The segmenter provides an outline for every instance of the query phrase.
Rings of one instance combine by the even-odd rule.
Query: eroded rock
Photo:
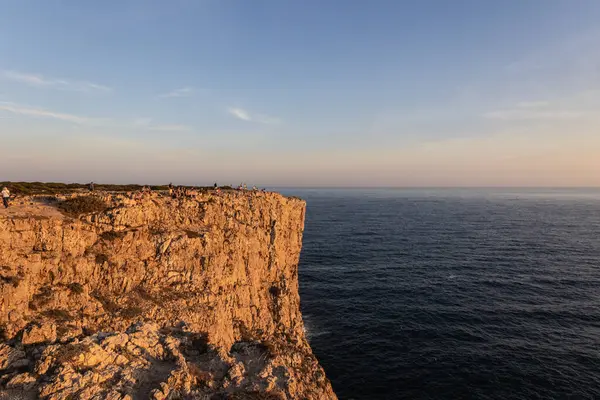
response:
[[[30,363],[26,358],[26,353],[23,351],[12,347],[6,344],[0,344],[0,371],[12,370],[26,366]]]
[[[55,342],[57,338],[56,325],[53,323],[44,323],[40,324],[34,323],[28,327],[24,330],[22,340],[22,344],[27,345],[43,343],[51,343]]]
[[[102,194],[107,210],[75,218],[42,208],[52,207],[32,200],[24,217],[13,208],[10,215],[0,214],[0,327],[5,336],[0,348],[0,397],[18,391],[48,399],[128,399],[139,398],[172,399],[180,397],[204,399],[211,396],[267,396],[284,399],[336,399],[306,340],[299,307],[298,266],[304,220],[304,202],[272,193],[226,192],[219,194],[209,191],[178,200],[155,193],[136,198],[121,194]]]

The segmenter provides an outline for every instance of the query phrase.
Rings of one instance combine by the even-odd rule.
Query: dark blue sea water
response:
[[[302,307],[311,344],[341,399],[600,399],[600,190],[453,189],[427,190],[393,190],[286,190],[307,200],[307,217],[300,271]]]

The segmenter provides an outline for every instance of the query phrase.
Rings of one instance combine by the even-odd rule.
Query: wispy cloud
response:
[[[190,87],[185,87],[177,89],[171,91],[167,93],[162,94],[157,97],[161,98],[170,98],[185,97],[189,97],[193,95],[194,93],[194,89]]]
[[[153,131],[172,132],[188,132],[193,129],[189,126],[181,124],[154,124],[151,118],[137,118],[132,121],[133,128],[145,129]]]
[[[582,87],[587,87],[598,82],[598,64],[600,60],[600,55],[596,50],[600,44],[600,30],[594,28],[593,30],[579,33],[539,48],[526,55],[521,59],[506,65],[505,71],[514,77],[527,77],[532,80],[546,83],[546,79],[551,78],[554,87],[561,83],[568,83]]]
[[[55,112],[53,111],[40,108],[32,108],[27,106],[23,106],[12,103],[0,103],[0,111],[4,111],[19,115],[20,115],[38,118],[47,118],[80,124],[91,123],[93,120],[87,117],[64,113]]]
[[[253,117],[256,122],[263,124],[272,125],[276,125],[281,123],[281,121],[279,118],[273,117],[266,115],[258,114]]]
[[[227,111],[229,114],[236,118],[244,121],[260,123],[260,124],[273,125],[280,124],[281,120],[278,118],[262,114],[252,114],[246,110],[239,108],[234,107],[230,107]]]
[[[135,127],[147,127],[151,124],[152,120],[149,118],[137,118],[132,121],[132,125]]]
[[[228,111],[231,115],[238,119],[246,121],[252,121],[252,120],[248,112],[242,109],[236,108],[229,108]]]
[[[192,127],[181,124],[166,124],[154,123],[151,118],[136,118],[132,120],[109,118],[94,118],[67,113],[58,112],[43,108],[17,104],[12,102],[0,102],[0,119],[12,118],[2,114],[3,112],[12,114],[16,116],[51,119],[83,125],[99,127],[112,128],[144,129],[148,131],[175,132],[187,132],[192,131]]]
[[[174,124],[176,125],[158,125],[150,126],[149,129],[154,131],[175,132],[187,132],[191,130],[191,127],[184,125],[180,125]]]
[[[493,111],[483,114],[484,118],[491,119],[512,121],[533,120],[566,120],[577,119],[585,116],[585,112],[570,110],[539,110],[522,108],[520,109],[510,109]]]
[[[519,108],[525,108],[529,109],[530,108],[540,108],[549,106],[551,104],[547,101],[527,101],[525,102],[521,102],[517,104],[518,109]]]
[[[0,75],[5,79],[26,84],[30,86],[39,87],[46,87],[60,90],[93,93],[107,93],[112,91],[112,88],[102,85],[90,82],[64,79],[48,78],[38,74],[25,73],[11,70],[5,70],[0,72]]]
[[[567,107],[566,104],[560,106],[554,105],[553,107],[549,101],[525,101],[517,103],[514,107],[496,110],[485,113],[483,117],[488,119],[516,121],[529,120],[547,121],[548,120],[569,120],[578,119],[587,115],[589,113],[583,108],[575,106]]]

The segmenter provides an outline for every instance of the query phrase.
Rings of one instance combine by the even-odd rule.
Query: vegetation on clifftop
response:
[[[22,195],[45,194],[63,194],[71,192],[75,192],[84,190],[88,190],[89,184],[69,183],[71,184],[50,182],[0,182],[0,186],[8,186],[13,193]],[[125,185],[99,184],[95,184],[95,190],[104,191],[134,191],[141,190],[143,186],[135,184]],[[167,185],[161,186],[151,186],[151,190],[169,190]]]
[[[102,212],[108,208],[108,204],[100,198],[95,196],[82,196],[71,198],[58,203],[58,209],[66,215],[73,217],[77,217],[83,214]]]
[[[74,193],[89,190],[89,184],[72,183],[40,182],[15,182],[5,181],[0,183],[0,187],[8,186],[13,194],[20,195],[29,195],[50,194],[48,195]],[[121,192],[129,192],[142,190],[143,185],[133,184],[122,185],[112,184],[99,184],[95,183],[94,187],[96,191]],[[150,185],[151,190],[168,191],[168,185]],[[214,186],[194,186],[195,189],[206,190],[212,189]],[[230,186],[219,186],[224,190],[232,189]],[[182,186],[186,188],[192,188],[191,186]]]

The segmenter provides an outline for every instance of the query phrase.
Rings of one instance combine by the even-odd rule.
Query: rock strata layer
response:
[[[154,192],[137,199],[121,194],[103,194],[107,209],[73,218],[56,211],[62,198],[27,198],[0,214],[0,398],[97,399],[337,399],[305,337],[298,291],[298,264],[302,241],[305,202],[273,193],[209,191],[178,200]]]

